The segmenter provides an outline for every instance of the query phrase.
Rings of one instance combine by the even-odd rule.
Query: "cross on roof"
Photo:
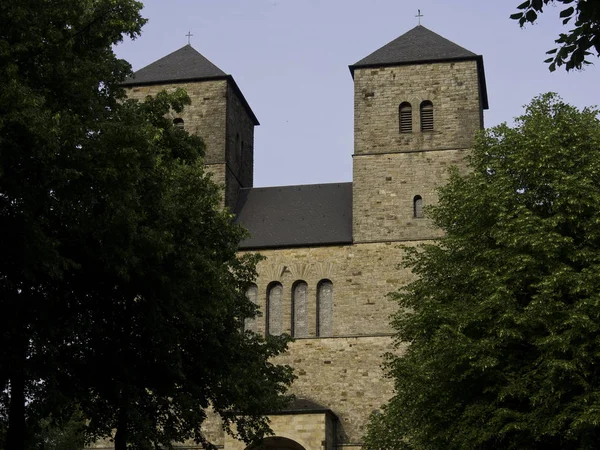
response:
[[[418,19],[418,25],[421,25],[421,17],[425,17],[421,14],[420,9],[418,9],[418,13],[415,17],[419,18]]]
[[[188,34],[184,35],[188,37],[188,45],[192,44],[191,43],[190,41],[192,40],[190,38],[194,35],[189,31],[188,30]]]

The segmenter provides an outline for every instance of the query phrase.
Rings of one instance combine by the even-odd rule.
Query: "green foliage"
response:
[[[85,445],[85,419],[80,410],[76,410],[70,418],[66,422],[59,424],[55,423],[51,418],[45,418],[40,421],[39,428],[35,436],[35,444],[28,447],[32,450],[82,450]]]
[[[545,6],[552,5],[559,3],[568,6],[560,11],[559,15],[565,25],[572,21],[573,28],[566,33],[560,33],[559,38],[554,41],[560,46],[550,50],[546,53],[553,56],[543,61],[549,64],[549,70],[554,71],[558,67],[565,65],[566,70],[577,69],[582,69],[584,65],[591,64],[588,57],[595,54],[600,57],[600,0],[527,0],[517,7],[520,11],[510,16],[511,19],[518,20],[521,27],[528,23],[534,23]]]
[[[71,416],[57,421],[51,416],[46,417],[36,422],[30,421],[27,431],[28,434],[25,446],[25,450],[82,450],[85,446],[85,419],[80,410],[75,409]],[[5,449],[6,429],[6,424],[2,419],[5,417],[0,416],[0,443]]]
[[[418,278],[393,296],[401,307],[393,320],[398,343],[411,343],[403,356],[388,355],[387,368],[395,383],[395,394],[381,415],[373,416],[366,437],[368,449],[595,449],[600,437],[600,123],[596,109],[579,110],[562,102],[555,94],[547,94],[533,100],[513,129],[504,124],[484,132],[469,157],[470,172],[462,177],[455,169],[448,184],[440,189],[440,203],[428,211],[436,224],[447,232],[436,244],[408,250],[407,264]]]
[[[209,405],[225,418],[226,425],[237,425],[237,433],[249,442],[269,430],[263,413],[278,408],[289,399],[283,393],[293,378],[289,368],[269,364],[269,358],[285,350],[285,338],[263,338],[239,331],[244,319],[257,313],[243,293],[255,275],[256,256],[236,257],[237,246],[245,233],[220,206],[220,190],[203,171],[203,140],[177,128],[165,117],[170,110],[180,111],[191,101],[184,91],[164,92],[141,103],[126,100],[119,84],[130,71],[129,64],[116,58],[111,49],[125,35],[136,38],[144,22],[139,13],[142,3],[131,0],[7,0],[0,3],[0,226],[2,230],[0,269],[0,419],[7,424],[6,449],[24,449],[29,432],[49,417],[59,425],[67,422],[77,404],[85,418],[88,439],[111,435],[116,428],[116,448],[152,448],[189,438],[207,444],[200,428]]]

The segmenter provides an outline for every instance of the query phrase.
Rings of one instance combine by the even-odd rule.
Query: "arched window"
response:
[[[433,131],[434,127],[433,106],[431,101],[426,100],[421,103],[420,108],[421,131],[427,132],[428,131]]]
[[[423,218],[423,203],[422,198],[420,195],[416,195],[413,200],[413,217],[416,218]]]
[[[177,128],[184,129],[184,120],[181,118],[175,118],[173,121],[173,123]]]
[[[246,291],[246,295],[247,299],[256,305],[257,303],[258,292],[258,288],[256,284],[252,284]],[[257,332],[256,325],[256,318],[246,318],[244,324],[244,330],[252,331],[253,332]]]
[[[281,335],[283,331],[282,310],[282,297],[283,289],[281,283],[277,282],[273,282],[269,284],[267,291],[266,320],[266,335]]]
[[[291,326],[292,336],[297,337],[308,337],[308,286],[306,282],[302,281],[296,281],[292,288],[292,321]]]
[[[292,336],[297,337],[308,337],[308,284],[304,281],[296,281],[292,287]]]
[[[407,102],[404,102],[399,105],[399,115],[400,133],[412,133],[412,108],[411,104]]]
[[[329,280],[325,279],[320,281],[317,286],[317,313],[316,324],[317,336],[325,337],[332,336],[333,332],[333,283]]]

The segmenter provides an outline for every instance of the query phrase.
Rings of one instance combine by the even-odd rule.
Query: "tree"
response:
[[[45,417],[36,424],[30,423],[27,432],[30,434],[27,446],[27,450],[83,450],[85,446],[85,433],[86,421],[81,411],[76,409],[71,417],[67,419],[61,419],[59,424],[53,420],[52,416]],[[0,420],[0,443],[5,444],[6,423]]]
[[[469,157],[470,172],[462,177],[455,169],[448,184],[440,189],[439,204],[428,211],[436,224],[446,232],[437,243],[408,250],[407,266],[412,269],[417,279],[392,295],[401,305],[393,320],[397,343],[410,343],[403,356],[387,355],[387,368],[395,383],[395,394],[381,414],[373,416],[366,437],[366,449],[596,449],[600,434],[600,147],[600,123],[597,109],[579,110],[562,102],[555,94],[548,94],[534,99],[512,129],[504,124],[484,132]]]
[[[256,256],[236,257],[237,246],[244,233],[218,205],[221,192],[203,171],[201,139],[176,128],[164,115],[171,109],[179,112],[190,100],[183,90],[160,94],[141,103],[126,100],[120,84],[131,70],[127,63],[116,58],[111,48],[125,36],[137,37],[144,22],[139,14],[141,3],[131,0],[63,0],[49,3],[41,0],[8,0],[0,3],[0,226],[4,235],[0,243],[0,334],[0,413],[7,418],[6,449],[24,449],[33,429],[48,416],[60,426],[79,407],[86,420],[88,438],[107,436],[116,428],[115,448],[147,448],[189,438],[208,444],[200,428],[210,405],[229,425],[236,424],[238,436],[251,441],[269,430],[263,414],[287,401],[284,391],[293,378],[289,368],[269,364],[269,358],[285,350],[285,338],[264,338],[239,331],[244,319],[257,313],[243,292],[255,275]]]
[[[82,450],[85,445],[85,419],[80,410],[76,410],[72,416],[66,421],[58,425],[53,422],[51,417],[41,419],[39,430],[36,434],[35,442],[31,450]]]
[[[559,13],[564,26],[573,20],[574,28],[565,33],[561,33],[555,43],[560,46],[547,52],[551,57],[544,61],[549,64],[549,70],[554,71],[558,67],[565,65],[566,70],[577,69],[582,69],[584,65],[592,64],[587,56],[595,54],[600,57],[600,0],[528,0],[516,7],[522,11],[511,15],[511,19],[517,20],[522,28],[527,23],[535,23],[539,14],[543,12],[543,8],[551,4],[560,3],[568,6]]]
[[[101,127],[115,110],[120,98],[118,90],[112,91],[117,81],[128,73],[128,65],[106,50],[126,33],[133,37],[138,34],[143,22],[138,13],[139,3],[123,1],[118,9],[113,2],[56,2],[51,5],[44,1],[1,2],[0,12],[0,221],[3,237],[0,247],[3,257],[0,263],[0,298],[3,313],[0,325],[2,332],[2,348],[0,355],[0,382],[3,390],[9,387],[7,448],[22,448],[26,429],[26,398],[31,398],[34,389],[39,393],[39,370],[47,372],[54,362],[38,343],[64,341],[73,327],[67,317],[66,302],[60,300],[64,285],[62,281],[66,273],[77,268],[77,264],[61,250],[78,221],[92,214],[85,201],[94,193],[86,178],[98,175],[102,168],[87,163],[98,157],[90,144]],[[107,155],[105,161],[118,162]],[[65,318],[58,328],[60,318]]]

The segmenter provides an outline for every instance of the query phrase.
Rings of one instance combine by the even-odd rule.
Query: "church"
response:
[[[263,314],[245,324],[246,328],[263,334],[289,334],[296,339],[278,362],[292,365],[298,378],[291,389],[298,399],[288,409],[269,416],[274,435],[263,440],[264,449],[315,450],[360,449],[367,421],[391,396],[394,388],[381,367],[383,353],[403,350],[394,347],[389,318],[397,307],[386,295],[411,280],[411,273],[399,267],[403,260],[403,248],[438,238],[441,234],[422,213],[425,207],[436,202],[436,188],[447,180],[447,169],[452,166],[464,167],[464,158],[477,132],[483,127],[483,110],[488,108],[483,58],[419,25],[349,67],[354,84],[353,182],[253,188],[254,127],[260,124],[233,77],[228,75],[188,45],[139,70],[125,84],[129,98],[142,99],[164,89],[185,88],[193,102],[181,115],[172,115],[175,124],[203,137],[206,145],[205,163],[214,180],[223,187],[223,204],[251,234],[240,246],[240,252],[259,252],[267,258],[258,265],[259,277],[246,295],[258,305]],[[224,450],[244,450],[247,446],[224,433],[217,420],[209,420],[206,427],[207,438]]]

